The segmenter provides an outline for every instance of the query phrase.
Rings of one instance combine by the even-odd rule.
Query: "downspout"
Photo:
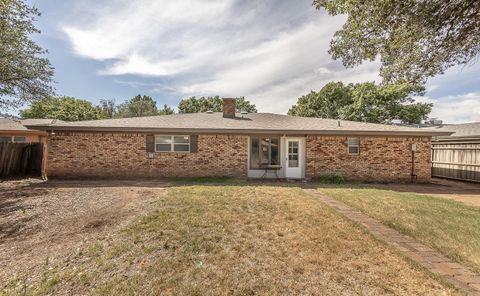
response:
[[[48,179],[47,171],[48,159],[48,133],[47,136],[39,136],[40,143],[42,143],[42,157],[41,174],[41,178],[45,181],[49,180]]]
[[[411,169],[411,183],[416,183],[417,179],[417,174],[415,172],[415,158],[416,144],[412,144],[411,147],[411,164],[412,162]]]
[[[315,139],[315,143],[314,156],[314,161],[313,176],[315,180],[316,177],[316,163],[318,147],[318,143],[317,142],[318,138],[316,135]]]

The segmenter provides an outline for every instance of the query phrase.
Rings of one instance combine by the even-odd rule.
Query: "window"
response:
[[[12,137],[10,136],[1,136],[0,139],[0,143],[5,143],[12,142]]]
[[[190,152],[190,136],[174,135],[156,135],[155,138],[155,152]]]
[[[348,138],[348,154],[351,155],[358,155],[359,153],[359,138]]]
[[[296,141],[288,141],[288,167],[292,168],[297,167],[299,167],[299,141],[295,140]]]
[[[14,138],[14,142],[17,143],[21,143],[26,142],[26,137],[22,136],[15,136]]]
[[[258,169],[268,165],[277,165],[280,163],[279,158],[279,145],[280,141],[279,138],[273,137],[251,137],[250,158],[250,169]]]
[[[26,137],[24,136],[1,136],[0,139],[0,143],[9,143],[7,142],[14,143],[22,143],[26,142]]]

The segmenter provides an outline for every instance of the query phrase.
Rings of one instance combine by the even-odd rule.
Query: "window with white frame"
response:
[[[359,138],[348,138],[348,154],[351,155],[359,155]]]
[[[185,135],[155,135],[155,152],[190,152],[190,137]]]

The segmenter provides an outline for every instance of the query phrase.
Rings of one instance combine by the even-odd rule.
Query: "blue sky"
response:
[[[340,80],[346,82],[380,81],[377,62],[366,63],[354,69],[345,69],[339,61],[333,61],[327,52],[330,39],[345,21],[343,16],[332,17],[314,9],[310,0],[247,0],[184,0],[180,1],[158,0],[125,0],[79,1],[27,0],[43,13],[36,23],[43,33],[34,37],[39,44],[49,50],[49,58],[54,67],[57,93],[90,100],[95,103],[104,98],[115,98],[118,103],[137,94],[146,94],[156,99],[158,107],[165,104],[175,107],[180,99],[190,96],[217,95],[228,97],[244,96],[256,105],[260,112],[286,113],[301,95],[320,88],[328,82]],[[446,74],[428,80],[426,96],[417,99],[436,104],[430,117],[438,117],[449,123],[480,121],[480,63],[449,69]]]

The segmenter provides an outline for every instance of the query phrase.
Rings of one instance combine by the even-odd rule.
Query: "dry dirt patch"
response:
[[[111,187],[86,186],[81,183],[66,183],[68,187],[60,182],[45,183],[39,180],[30,180],[1,182],[0,188],[0,283],[7,285],[10,280],[17,278],[25,279],[27,283],[32,281],[51,266],[59,264],[65,259],[67,254],[71,254],[98,239],[117,233],[118,229],[129,223],[133,217],[147,210],[148,205],[163,188],[151,188],[116,186],[122,184],[115,184]]]

